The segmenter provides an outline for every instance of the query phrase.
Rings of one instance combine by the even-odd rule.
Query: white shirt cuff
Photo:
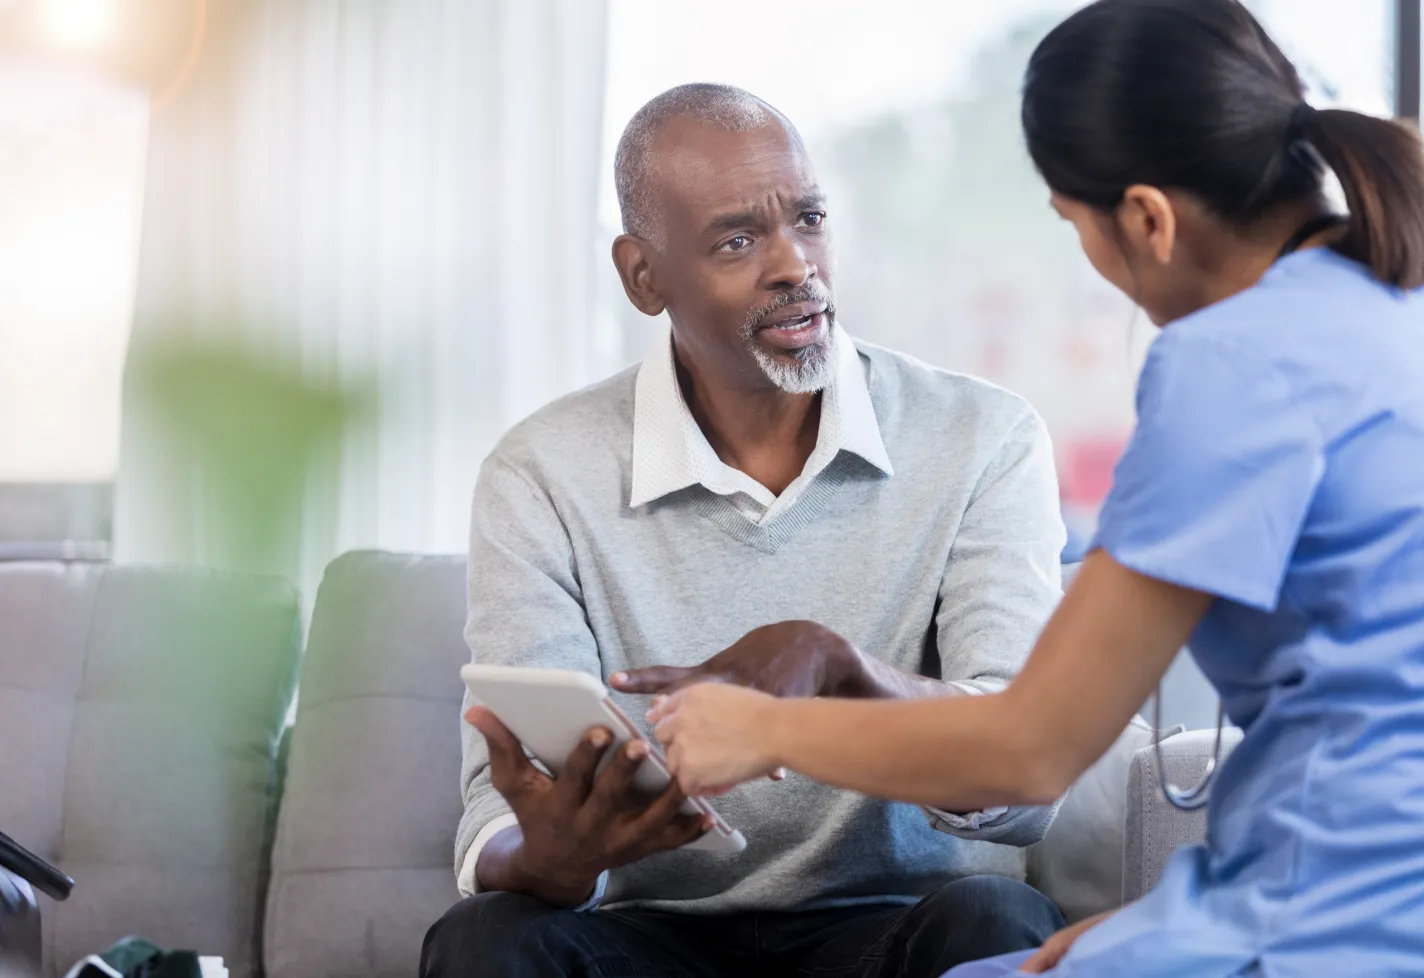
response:
[[[519,825],[514,813],[507,813],[492,820],[484,826],[476,836],[466,854],[457,878],[457,886],[461,895],[468,897],[484,891],[479,886],[476,871],[479,857],[483,849],[494,836],[505,829]],[[609,874],[605,871],[599,875],[593,893],[585,902],[573,908],[577,912],[593,910],[599,906],[606,892]]]
[[[976,831],[994,823],[1009,813],[1009,807],[995,807],[965,814],[950,813],[928,806],[922,806],[932,825],[936,827],[957,831]],[[963,683],[950,681],[946,684],[954,686],[967,695],[983,695],[985,690]]]
[[[986,690],[978,686],[972,685],[966,682],[950,681],[946,681],[946,685],[953,686],[968,695],[978,696],[979,695],[985,695]]]

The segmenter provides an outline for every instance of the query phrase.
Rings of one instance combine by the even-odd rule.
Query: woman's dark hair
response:
[[[1236,0],[1099,0],[1067,18],[1041,42],[1030,60],[1023,89],[1022,122],[1030,155],[1052,191],[1102,209],[1116,208],[1128,186],[1144,184],[1190,192],[1226,221],[1245,227],[1278,205],[1320,196],[1327,166],[1337,174],[1351,215],[1336,251],[1369,267],[1380,281],[1409,289],[1424,285],[1424,156],[1417,133],[1403,124],[1351,111],[1308,107],[1297,71],[1247,9]]]

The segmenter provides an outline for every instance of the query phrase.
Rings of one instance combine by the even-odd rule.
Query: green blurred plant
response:
[[[198,339],[170,334],[130,357],[129,391],[144,406],[144,415],[168,460],[171,477],[183,480],[203,562],[232,569],[297,575],[304,521],[331,518],[336,505],[336,479],[342,441],[371,419],[376,390],[371,382],[341,383],[316,378],[293,362],[227,339]]]

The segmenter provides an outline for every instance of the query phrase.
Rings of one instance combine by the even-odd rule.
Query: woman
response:
[[[1246,9],[1234,0],[1101,0],[1070,17],[1043,41],[1029,62],[1021,115],[1029,152],[1094,267],[1164,326],[1139,379],[1138,426],[1120,463],[1092,552],[1017,680],[1000,695],[914,702],[776,700],[729,686],[696,686],[655,705],[651,716],[686,791],[709,791],[785,767],[836,786],[951,810],[1052,801],[1107,748],[1186,642],[1246,737],[1221,770],[1210,808],[1208,845],[1179,852],[1152,893],[1108,919],[1057,935],[1027,966],[1067,976],[1424,975],[1424,304],[1410,292],[1424,284],[1424,165],[1416,135],[1391,121],[1305,105],[1297,72]],[[1322,188],[1327,165],[1342,183],[1350,216],[1331,216]],[[1008,974],[1019,959],[963,973]]]

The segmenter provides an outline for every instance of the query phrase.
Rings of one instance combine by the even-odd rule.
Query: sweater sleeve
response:
[[[573,669],[602,677],[597,645],[587,623],[569,535],[551,499],[534,478],[496,451],[482,467],[474,495],[468,575],[468,614],[465,636],[475,662],[485,664]],[[462,891],[474,892],[473,867],[469,859],[483,828],[511,811],[491,783],[485,741],[469,724],[461,723],[463,754],[461,783],[464,811],[456,836],[455,869]],[[471,703],[467,690],[463,711]]]
[[[1038,635],[1061,597],[1061,552],[1067,539],[1059,508],[1058,488],[1051,443],[1042,419],[1025,404],[1022,415],[982,474],[961,521],[941,582],[936,622],[942,679],[986,693],[1002,690],[1023,665]],[[1044,836],[1057,810],[1057,806],[1012,808],[990,819],[952,819],[931,811],[931,824],[961,838],[1021,846],[1032,845]]]

